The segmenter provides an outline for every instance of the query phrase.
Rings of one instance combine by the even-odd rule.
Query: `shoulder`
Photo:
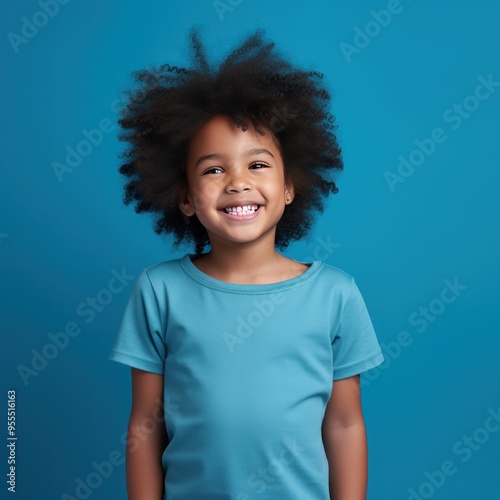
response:
[[[351,288],[354,282],[354,277],[350,274],[343,270],[337,267],[332,266],[326,263],[321,261],[317,261],[318,268],[318,279],[319,279],[331,284],[334,283],[339,286],[346,287],[347,289]]]
[[[138,281],[143,285],[150,284],[154,289],[162,285],[160,284],[179,282],[183,275],[182,268],[182,261],[186,258],[184,257],[164,261],[154,264],[143,269],[138,278]]]
[[[146,267],[145,270],[150,276],[155,276],[162,273],[167,272],[171,272],[180,267],[181,263],[185,258],[185,256],[175,259],[166,260],[150,266]]]

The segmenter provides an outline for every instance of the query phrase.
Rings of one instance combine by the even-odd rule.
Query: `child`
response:
[[[193,67],[189,69],[168,66],[136,74],[143,85],[134,92],[119,124],[127,131],[121,138],[131,144],[120,172],[128,178],[124,203],[136,202],[136,211],[156,214],[155,232],[174,235],[176,243],[194,241],[196,253],[148,267],[137,278],[109,358],[132,367],[132,406],[128,430],[126,471],[129,500],[252,500],[256,499],[305,500],[365,500],[367,472],[367,445],[360,399],[359,374],[380,364],[384,359],[360,291],[351,275],[318,261],[300,263],[277,252],[309,232],[314,212],[323,211],[325,196],[338,191],[331,174],[343,168],[332,115],[326,110],[331,95],[320,85],[321,73],[299,70],[274,51],[274,43],[264,43],[262,30],[245,39],[215,70],[209,65],[197,31],[192,31]]]

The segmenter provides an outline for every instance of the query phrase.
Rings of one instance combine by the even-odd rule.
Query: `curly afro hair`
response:
[[[188,219],[179,208],[180,195],[188,184],[184,167],[190,140],[201,127],[217,115],[225,115],[243,131],[248,130],[249,122],[261,136],[268,129],[282,154],[286,179],[293,183],[295,194],[294,202],[286,206],[285,211],[276,228],[276,248],[285,249],[291,241],[304,237],[311,228],[315,212],[323,212],[325,198],[331,193],[336,194],[338,190],[332,175],[344,168],[341,153],[335,134],[335,118],[328,110],[331,94],[320,84],[324,74],[313,71],[305,71],[295,67],[276,52],[274,42],[264,42],[264,31],[260,29],[246,38],[215,68],[209,65],[197,29],[192,29],[189,35],[192,67],[186,68],[165,64],[159,67],[140,70],[133,73],[138,84],[134,89],[127,91],[127,103],[118,122],[124,131],[118,138],[129,143],[129,148],[119,156],[125,160],[118,170],[127,178],[123,202],[127,205],[134,201],[136,213],[151,212],[156,216],[154,231],[158,234],[173,234],[176,248],[182,242],[195,244],[195,252],[200,255],[209,243],[207,232],[195,215]]]

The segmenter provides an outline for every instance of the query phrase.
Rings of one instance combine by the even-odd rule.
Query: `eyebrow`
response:
[[[203,162],[207,160],[214,159],[223,159],[227,156],[223,155],[214,153],[215,154],[209,154],[201,156],[197,161],[195,165],[195,170]],[[246,150],[245,155],[247,157],[259,154],[265,154],[270,155],[274,159],[274,155],[266,149],[260,148]]]

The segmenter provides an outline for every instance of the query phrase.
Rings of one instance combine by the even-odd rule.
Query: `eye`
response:
[[[222,169],[218,167],[212,167],[204,171],[202,175],[210,174],[214,173],[218,173],[222,172]]]
[[[268,168],[268,165],[265,164],[260,162],[253,163],[255,164],[250,165],[250,168],[254,168],[259,169],[264,168]]]

